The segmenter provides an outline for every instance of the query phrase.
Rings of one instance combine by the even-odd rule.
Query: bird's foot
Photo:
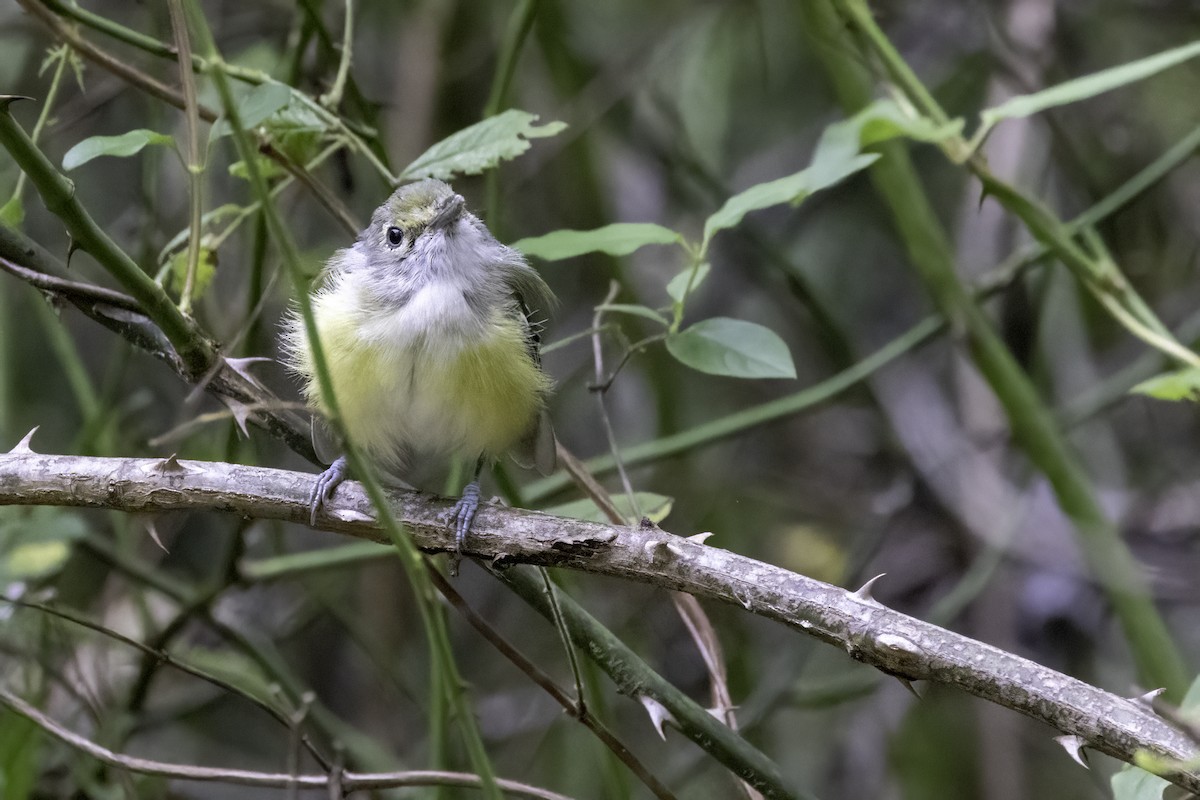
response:
[[[480,487],[478,481],[471,481],[464,489],[462,495],[456,504],[449,517],[448,524],[454,526],[455,536],[455,550],[451,557],[449,565],[449,574],[456,577],[461,560],[463,546],[469,533],[480,504]]]
[[[337,487],[348,477],[348,467],[345,457],[338,457],[328,468],[317,477],[309,499],[310,525],[316,526],[318,516],[327,502],[331,499]]]

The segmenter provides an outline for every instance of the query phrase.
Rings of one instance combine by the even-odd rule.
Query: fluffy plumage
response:
[[[426,180],[400,187],[376,212],[353,246],[339,251],[330,259],[324,281],[311,297],[315,319],[348,435],[365,454],[395,478],[406,478],[420,461],[451,456],[497,458],[510,452],[518,462],[546,473],[554,467],[554,440],[543,404],[552,384],[540,369],[538,331],[528,318],[531,310],[545,311],[553,300],[547,286],[519,253],[497,242],[478,218],[464,210],[462,198],[442,181]],[[324,413],[302,320],[295,313],[286,321],[283,339],[286,363],[303,380],[305,397],[314,408]]]

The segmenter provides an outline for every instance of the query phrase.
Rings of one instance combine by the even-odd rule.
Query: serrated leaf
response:
[[[448,179],[457,174],[478,174],[505,160],[510,160],[524,153],[530,146],[529,139],[553,136],[567,127],[563,122],[551,122],[540,126],[534,124],[538,117],[525,111],[510,109],[501,114],[488,118],[455,133],[430,148],[410,164],[401,174],[402,179],[434,178]]]
[[[665,326],[669,324],[667,318],[657,311],[646,306],[635,304],[618,304],[612,303],[600,305],[596,309],[600,311],[622,313],[641,317],[652,320]]]
[[[1164,70],[1200,55],[1200,40],[1154,55],[1062,83],[1041,91],[1011,98],[998,106],[982,111],[981,116],[983,130],[989,129],[1001,120],[1027,117],[1047,109],[1083,100],[1147,78]]]
[[[586,498],[544,509],[544,513],[601,523],[606,523],[610,521],[592,500]],[[638,508],[643,516],[656,523],[660,522],[668,516],[673,506],[673,498],[649,492],[635,492]],[[633,517],[634,509],[626,495],[614,495],[612,499],[617,509],[628,520]]]
[[[779,336],[764,326],[741,320],[720,317],[702,321],[666,338],[667,349],[678,361],[694,369],[709,374],[743,378],[796,378],[795,368],[788,347]]]
[[[822,134],[808,167],[792,175],[754,186],[732,197],[705,222],[704,248],[716,232],[737,226],[749,212],[784,203],[797,204],[813,193],[830,187],[868,166],[878,158],[878,154],[862,152],[863,148],[898,136],[905,136],[920,141],[940,141],[958,134],[964,125],[960,118],[940,126],[923,117],[907,113],[892,100],[880,100],[871,104],[850,118],[829,126]]]
[[[269,82],[253,87],[237,102],[238,118],[244,129],[251,129],[262,123],[273,114],[288,105],[292,98],[292,90],[287,85]],[[232,128],[225,117],[221,117],[214,124],[210,132],[210,141],[232,134]]]
[[[1167,401],[1185,401],[1200,402],[1200,368],[1185,368],[1152,377],[1132,387],[1130,393],[1141,394]]]
[[[560,260],[592,252],[601,252],[614,256],[624,256],[648,245],[683,244],[683,237],[676,232],[654,223],[615,223],[600,228],[586,231],[558,230],[541,236],[522,239],[511,245],[526,255],[551,260]]]
[[[710,271],[710,264],[703,262],[697,265],[686,268],[671,279],[666,286],[667,294],[677,303],[683,303],[689,291],[694,292],[703,282],[707,277]]]
[[[2,206],[0,206],[0,222],[1,222],[13,228],[20,228],[25,218],[25,212],[22,200],[19,195],[14,195]]]
[[[63,169],[68,170],[76,168],[95,158],[103,156],[128,157],[139,152],[148,145],[165,145],[174,146],[174,140],[171,136],[146,129],[136,129],[117,136],[93,136],[81,141],[67,151],[63,158]]]

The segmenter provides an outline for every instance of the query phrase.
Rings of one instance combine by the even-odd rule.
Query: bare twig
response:
[[[53,737],[107,765],[143,774],[202,782],[213,782],[260,787],[285,788],[291,786],[303,788],[325,788],[335,779],[328,775],[296,775],[168,763],[113,752],[63,727],[26,701],[4,689],[0,689],[0,703],[29,720]],[[474,774],[439,771],[403,771],[386,773],[341,773],[336,778],[344,791],[352,791],[420,786],[450,786],[479,788],[483,781]],[[508,794],[540,800],[571,800],[567,796],[515,781],[496,779],[496,784]]]

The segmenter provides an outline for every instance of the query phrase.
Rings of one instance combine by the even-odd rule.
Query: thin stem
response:
[[[345,0],[345,9],[342,44],[339,64],[334,83],[329,92],[320,98],[321,104],[331,109],[335,109],[340,105],[344,93],[352,59],[353,45],[354,15],[354,7],[353,0]]]
[[[191,59],[191,48],[181,0],[168,0],[169,14],[177,51],[180,55],[179,66],[180,79],[183,93],[187,139],[187,156],[185,165],[188,175],[190,218],[185,277],[179,305],[182,314],[190,314],[192,300],[200,258],[202,228],[204,156],[200,140],[198,103],[194,75],[189,66]]]

